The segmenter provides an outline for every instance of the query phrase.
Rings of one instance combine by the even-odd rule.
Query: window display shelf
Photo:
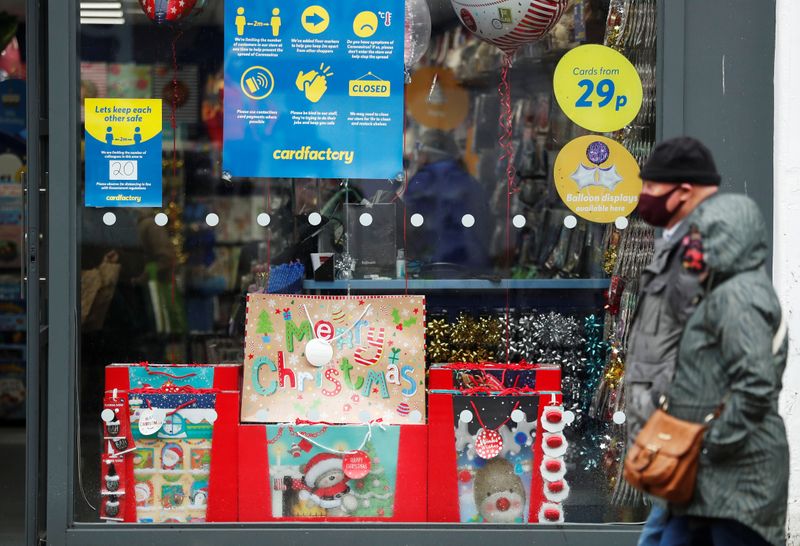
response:
[[[535,290],[603,290],[608,288],[610,280],[606,278],[594,279],[500,279],[496,280],[482,279],[408,279],[408,290],[502,290],[506,289]],[[310,280],[304,281],[303,286],[305,290],[347,290],[348,286],[352,290],[404,290],[407,282],[403,279],[355,279],[350,281],[340,280],[329,282],[322,282]]]

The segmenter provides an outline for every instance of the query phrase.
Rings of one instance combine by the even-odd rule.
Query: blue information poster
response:
[[[10,79],[0,83],[0,132],[12,135],[23,135],[26,128],[26,81],[17,79]]]
[[[85,99],[85,207],[162,207],[162,99]]]
[[[340,178],[380,179],[395,178],[402,170],[404,78],[404,1],[399,0],[225,0],[225,72],[223,169],[235,177]]]

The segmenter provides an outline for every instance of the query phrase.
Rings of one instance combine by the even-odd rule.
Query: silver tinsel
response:
[[[353,273],[355,269],[356,261],[348,252],[344,252],[335,256],[334,266],[335,268],[336,278],[342,280],[349,280],[353,278]]]

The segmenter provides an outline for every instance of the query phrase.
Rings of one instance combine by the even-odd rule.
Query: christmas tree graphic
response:
[[[366,445],[365,450],[371,462],[370,472],[364,478],[351,482],[352,490],[358,501],[358,508],[352,512],[352,516],[369,517],[389,517],[393,516],[394,496],[394,491],[386,476],[384,468],[375,451],[373,444],[370,442]]]
[[[274,331],[274,329],[271,318],[269,314],[266,310],[262,310],[258,317],[258,322],[256,332],[262,334],[264,342],[270,342],[270,336]]]

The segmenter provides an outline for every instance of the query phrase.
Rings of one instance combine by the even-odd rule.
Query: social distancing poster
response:
[[[233,177],[342,178],[381,179],[394,178],[402,172],[404,76],[404,4],[402,0],[297,1],[225,0],[225,107],[223,169]]]
[[[162,99],[85,99],[85,206],[90,207],[162,207]]]

